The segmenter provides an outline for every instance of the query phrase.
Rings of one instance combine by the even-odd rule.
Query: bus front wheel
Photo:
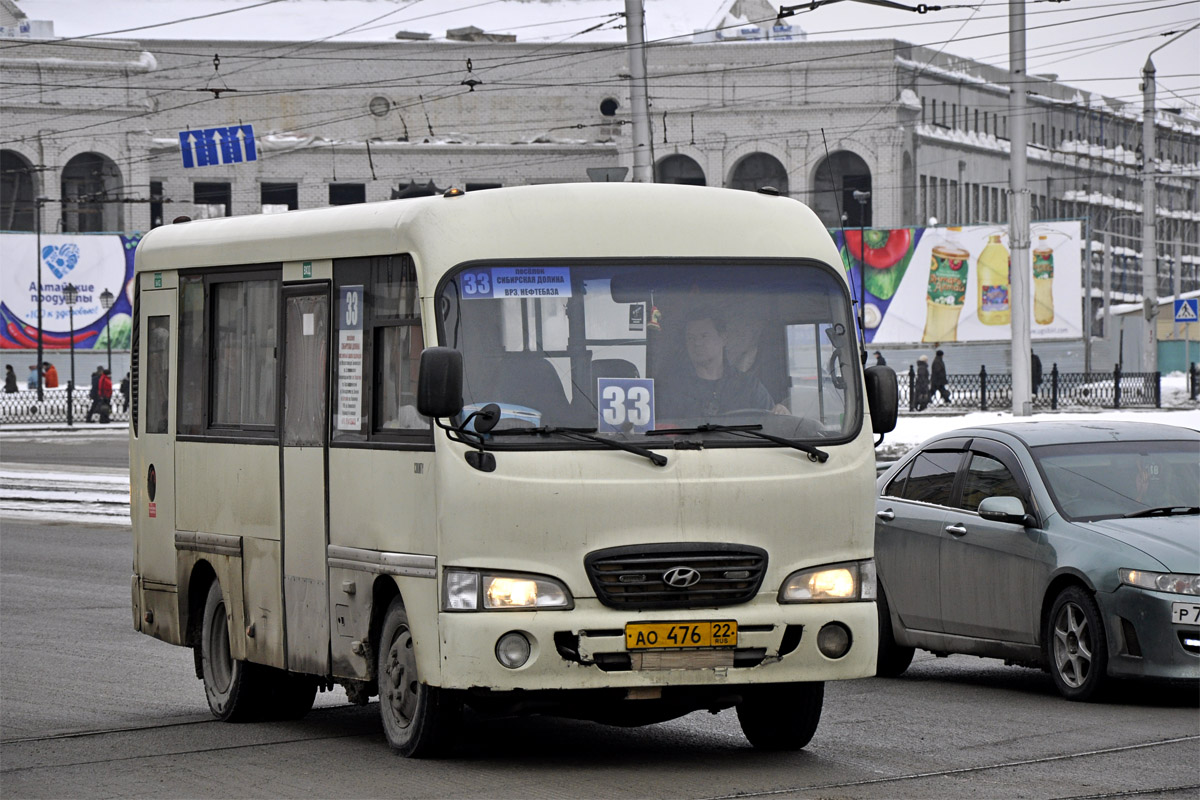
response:
[[[257,665],[231,657],[226,606],[220,584],[215,579],[210,586],[203,614],[200,646],[203,684],[210,709],[216,718],[231,722],[247,721],[258,717],[260,712],[258,701],[261,690]]]
[[[398,597],[392,600],[385,618],[378,648],[377,674],[381,717],[389,745],[401,755],[417,758],[437,757],[448,752],[454,743],[461,718],[461,705],[451,693],[423,682],[418,672],[414,640],[402,599]]]
[[[756,749],[773,751],[800,750],[810,742],[819,724],[823,704],[824,682],[809,682],[779,685],[764,685],[749,689],[743,700],[737,704],[737,715],[744,735]]]

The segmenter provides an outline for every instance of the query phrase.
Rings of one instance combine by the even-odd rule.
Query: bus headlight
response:
[[[778,597],[779,603],[828,602],[870,600],[876,597],[876,577],[874,560],[866,560],[827,565],[798,571],[789,575],[782,585]]]
[[[443,583],[443,610],[453,611],[500,610],[544,610],[573,608],[573,600],[564,586],[555,580],[542,576],[505,573],[500,574],[463,570],[446,570]]]

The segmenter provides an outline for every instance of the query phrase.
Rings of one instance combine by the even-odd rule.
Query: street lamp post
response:
[[[113,294],[106,288],[100,296],[100,301],[102,306],[106,311],[104,332],[107,350],[107,364],[110,377],[112,373],[111,352],[111,329],[110,325],[111,321],[110,317],[115,298]]]
[[[859,281],[860,327],[864,349],[863,353],[865,358],[866,331],[865,320],[865,309],[866,305],[865,294],[865,273],[866,267],[864,259],[865,247],[865,241],[863,236],[865,223],[865,207],[871,195],[870,191],[863,191],[855,189],[852,194],[853,198],[860,206],[859,230],[860,249],[859,258]]]
[[[70,371],[70,384],[71,390],[69,397],[72,395],[76,386],[75,373],[75,358],[74,337],[73,314],[73,307],[77,300],[78,296],[78,289],[72,284],[68,283],[62,290],[64,301],[68,305],[69,315]]]
[[[48,198],[41,196],[35,198],[36,237],[37,285],[37,352],[36,369],[38,373],[37,386],[37,397],[40,404],[44,399],[44,380],[42,371],[44,360],[43,348],[42,279],[42,251],[41,242],[42,220],[42,208]]]

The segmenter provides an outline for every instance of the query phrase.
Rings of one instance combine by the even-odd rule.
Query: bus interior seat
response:
[[[610,358],[612,359],[593,359],[592,366],[593,384],[596,378],[639,378],[640,374],[636,365],[629,361],[624,359]]]
[[[542,413],[542,424],[560,424],[568,417],[570,410],[561,380],[553,365],[542,356],[513,353],[507,353],[495,363],[496,377],[490,388],[485,392],[488,401],[500,402],[529,407]]]

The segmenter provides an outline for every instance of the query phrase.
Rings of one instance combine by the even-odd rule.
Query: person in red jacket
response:
[[[49,361],[43,362],[44,372],[44,387],[48,389],[53,388],[57,388],[59,384],[59,380],[57,370]]]
[[[111,401],[113,389],[110,372],[105,369],[99,377],[98,386],[100,423],[104,424],[110,422],[111,409]]]

